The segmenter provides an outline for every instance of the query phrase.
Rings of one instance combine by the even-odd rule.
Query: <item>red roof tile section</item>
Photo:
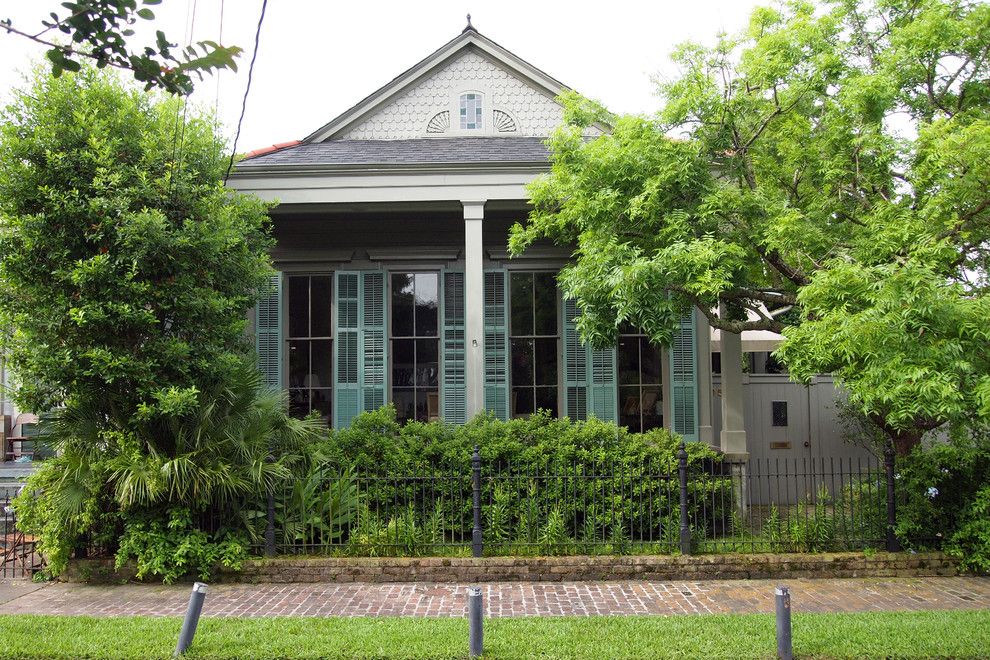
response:
[[[251,151],[244,155],[244,159],[248,159],[281,150],[301,144],[300,140],[293,140],[291,141],[283,142]]]

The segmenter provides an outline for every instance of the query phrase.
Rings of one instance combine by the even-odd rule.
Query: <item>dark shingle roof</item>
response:
[[[386,165],[501,163],[544,163],[548,161],[548,153],[541,137],[452,137],[431,139],[425,138],[397,140],[336,140],[293,146],[246,159],[240,163],[239,168],[311,165],[345,166],[354,165]]]

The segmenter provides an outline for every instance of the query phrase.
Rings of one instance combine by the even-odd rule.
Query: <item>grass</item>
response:
[[[770,614],[651,617],[579,617],[488,619],[485,624],[486,658],[660,658],[699,657],[766,658],[775,656],[774,620]],[[467,656],[467,622],[462,619],[328,618],[202,619],[188,658],[462,658]],[[874,657],[985,657],[990,649],[990,611],[946,611],[938,612],[885,612],[854,614],[794,614],[794,654],[804,657],[827,658]],[[173,651],[181,623],[179,618],[128,617],[110,618],[7,615],[0,617],[0,658],[167,658]]]

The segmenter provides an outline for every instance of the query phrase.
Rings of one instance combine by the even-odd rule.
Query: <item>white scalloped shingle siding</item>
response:
[[[554,100],[478,53],[470,52],[463,54],[390,102],[336,139],[361,139],[390,140],[414,138],[424,135],[427,124],[434,115],[449,108],[451,96],[463,90],[454,88],[455,81],[479,80],[490,90],[493,98],[485,101],[489,108],[507,110],[517,118],[519,131],[513,135],[545,137],[562,121],[562,109]]]

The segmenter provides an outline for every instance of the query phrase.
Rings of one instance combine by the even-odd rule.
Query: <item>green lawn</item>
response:
[[[486,658],[527,658],[774,657],[774,621],[771,615],[687,615],[668,617],[585,617],[486,619]],[[365,618],[272,618],[264,619],[202,619],[189,658],[459,658],[467,656],[467,623],[461,619]],[[990,651],[990,611],[839,614],[794,614],[795,654],[807,657],[985,657]],[[166,658],[172,653],[181,622],[178,618],[123,617],[109,618],[9,615],[0,617],[0,658]]]

